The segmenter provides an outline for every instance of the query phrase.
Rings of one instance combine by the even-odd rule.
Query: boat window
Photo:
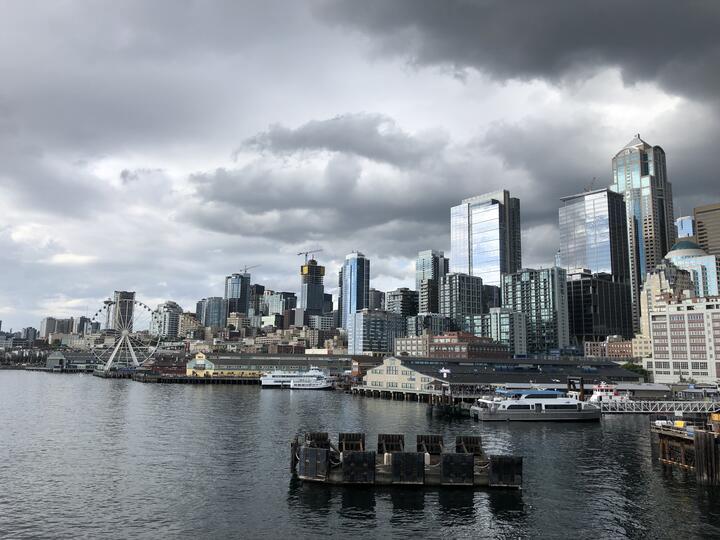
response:
[[[577,410],[577,405],[569,404],[546,404],[545,407],[546,411],[551,409],[556,410]]]
[[[530,409],[530,405],[514,404],[512,404],[507,406],[507,409],[519,409],[528,410]]]
[[[526,399],[554,399],[558,397],[558,395],[556,394],[528,394],[523,397]]]

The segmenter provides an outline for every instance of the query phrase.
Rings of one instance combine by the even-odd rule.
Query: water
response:
[[[460,538],[720,538],[720,488],[696,487],[693,478],[651,462],[647,417],[607,417],[598,425],[503,424],[482,426],[469,420],[451,422],[426,417],[425,405],[360,398],[333,392],[262,391],[254,386],[149,385],[125,380],[103,380],[87,375],[65,375],[0,371],[0,538],[299,538],[351,534],[364,538],[405,538],[409,536]],[[442,433],[449,442],[459,433],[481,433],[487,452],[525,455],[523,491],[415,489],[350,489],[301,484],[290,480],[288,443],[292,435],[303,430],[329,431],[335,439],[338,431],[365,431],[373,449],[378,432],[405,433],[412,442],[416,433]]]

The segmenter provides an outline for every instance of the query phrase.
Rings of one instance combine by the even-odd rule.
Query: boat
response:
[[[498,390],[494,396],[480,398],[470,409],[471,417],[484,422],[497,421],[566,421],[570,422],[589,421],[600,421],[601,411],[597,405],[566,396],[563,392],[551,390],[523,389],[525,390]]]
[[[593,386],[593,392],[588,401],[592,403],[611,402],[628,402],[632,400],[627,395],[619,394],[615,385],[609,384],[602,381],[600,384]]]
[[[316,367],[311,366],[309,370],[305,371],[289,371],[277,370],[264,374],[261,379],[261,388],[287,388],[299,390],[325,390],[333,388],[333,383],[325,373]]]

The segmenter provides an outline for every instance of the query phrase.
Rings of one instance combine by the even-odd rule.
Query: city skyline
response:
[[[345,255],[356,248],[373,260],[373,286],[384,291],[412,285],[416,252],[432,248],[450,254],[448,208],[469,197],[505,188],[523,202],[523,267],[550,265],[556,248],[553,240],[557,235],[557,200],[590,184],[611,185],[610,157],[636,132],[666,150],[677,216],[688,215],[696,205],[716,201],[713,142],[718,136],[717,80],[704,66],[712,46],[703,37],[707,14],[702,7],[689,13],[666,3],[654,11],[665,37],[688,45],[668,58],[654,41],[639,48],[635,42],[607,43],[607,31],[591,33],[572,45],[578,60],[546,61],[569,45],[556,33],[525,27],[527,48],[537,52],[523,65],[494,52],[519,46],[489,32],[449,32],[430,23],[423,5],[405,5],[406,21],[395,28],[382,2],[361,14],[344,1],[282,5],[282,21],[274,15],[280,4],[228,4],[193,12],[131,4],[119,12],[99,3],[91,10],[73,3],[47,13],[16,2],[7,8],[0,29],[9,46],[0,49],[0,72],[7,74],[0,104],[0,237],[5,247],[0,257],[4,287],[0,292],[0,318],[5,329],[35,326],[44,315],[75,316],[91,314],[114,289],[134,290],[151,306],[172,299],[188,310],[200,297],[223,296],[222,279],[247,264],[261,264],[253,279],[275,290],[298,291],[296,252],[321,246],[328,275],[334,276]],[[469,5],[452,14],[482,28],[496,19],[517,20],[519,7],[508,5],[482,17]],[[579,7],[550,5],[539,16],[547,27],[557,29],[557,21],[585,20]],[[601,30],[617,29],[614,3],[604,3],[594,18]],[[391,37],[412,27],[417,37],[397,44]],[[438,54],[429,57],[424,42],[438,44]],[[622,8],[642,16],[640,5]],[[48,19],[60,31],[44,32]],[[334,278],[325,287],[336,294]]]

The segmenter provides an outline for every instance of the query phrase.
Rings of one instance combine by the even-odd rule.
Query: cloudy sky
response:
[[[720,199],[717,157],[720,134],[720,4],[713,2],[640,1],[629,2],[417,0],[203,1],[0,1],[0,315],[4,329],[38,325],[41,317],[91,314],[114,289],[133,289],[148,305],[172,298],[191,310],[199,297],[222,294],[223,275],[254,264],[253,280],[279,290],[297,290],[300,250],[320,248],[334,289],[336,269],[348,251],[361,250],[371,259],[372,286],[383,289],[413,284],[413,256],[419,249],[449,249],[449,208],[463,198],[503,187],[521,199],[525,266],[549,264],[557,247],[556,223],[559,197],[581,191],[595,178],[597,187],[610,184],[610,158],[636,134],[666,150],[677,214],[691,212],[693,205]]]

